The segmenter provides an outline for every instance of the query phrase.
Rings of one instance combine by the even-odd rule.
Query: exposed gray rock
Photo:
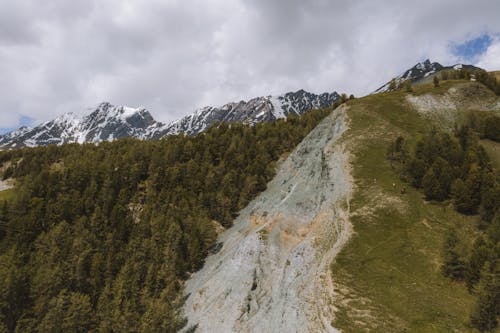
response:
[[[445,128],[451,129],[458,123],[460,123],[464,110],[483,111],[500,111],[500,98],[481,84],[471,82],[457,85],[449,89],[443,94],[433,94],[431,93],[420,95],[407,94],[406,99],[411,107],[424,117],[433,121],[438,126]]]
[[[188,319],[187,328],[197,325],[197,332],[337,332],[331,325],[335,309],[335,295],[328,267],[338,252],[347,241],[351,233],[351,226],[348,220],[350,194],[352,185],[349,171],[348,154],[339,140],[347,127],[345,106],[341,106],[319,124],[278,168],[276,177],[269,183],[267,189],[242,210],[233,227],[222,234],[219,240],[223,245],[218,252],[208,257],[203,268],[191,276],[186,285],[187,299],[183,310]]]
[[[444,66],[436,62],[432,62],[428,59],[423,62],[418,63],[414,66],[403,73],[394,78],[396,88],[404,82],[404,81],[409,80],[413,83],[417,83],[424,80],[434,74],[442,70],[456,70],[463,69],[476,70],[480,70],[480,68],[470,65],[462,64],[458,64],[451,66]],[[391,80],[373,92],[373,93],[377,93],[382,92],[391,91],[390,85],[392,80]]]
[[[143,108],[131,108],[123,106],[114,106],[107,102],[99,104],[90,114],[82,118],[70,113],[65,114],[51,121],[46,122],[34,128],[23,127],[13,132],[0,136],[0,149],[8,149],[52,144],[79,143],[90,142],[94,143],[128,137],[133,137],[141,139],[159,139],[168,135],[183,133],[194,136],[217,122],[240,122],[252,124],[283,118],[291,114],[300,115],[312,109],[328,107],[340,97],[337,93],[325,93],[318,95],[301,90],[275,97],[270,96],[253,98],[247,102],[229,103],[221,107],[204,107],[191,114],[169,124],[165,124],[155,121],[149,112]]]

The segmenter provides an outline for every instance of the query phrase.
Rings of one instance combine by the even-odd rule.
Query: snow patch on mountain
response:
[[[168,135],[183,133],[190,135],[195,135],[205,130],[209,127],[219,122],[239,122],[251,125],[262,122],[284,118],[291,114],[299,115],[312,109],[328,107],[338,99],[339,95],[335,92],[318,95],[301,90],[280,96],[273,96],[257,97],[247,101],[233,102],[217,107],[209,106],[203,107],[180,119],[167,124],[157,122],[144,107],[134,108],[123,106],[115,106],[107,102],[103,102],[91,110],[90,114],[80,117],[72,113],[67,113],[33,128],[22,127],[13,132],[0,136],[0,149],[6,149],[53,144],[77,143],[109,141],[126,137],[132,137],[144,140],[159,139]]]
[[[432,62],[428,59],[423,62],[419,62],[414,66],[403,73],[393,78],[396,88],[400,86],[404,82],[408,80],[414,83],[420,80],[438,72],[442,70],[458,70],[466,68],[471,69],[480,69],[474,66],[462,64],[456,64],[452,66],[444,66],[436,62]],[[373,94],[382,92],[386,92],[391,90],[391,80],[373,92]]]

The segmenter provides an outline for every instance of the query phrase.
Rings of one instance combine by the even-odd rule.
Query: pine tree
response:
[[[484,137],[497,142],[500,142],[500,117],[496,116],[491,116],[486,119],[485,120],[484,133]]]
[[[470,319],[472,326],[483,332],[492,332],[498,325],[497,317],[500,311],[500,270],[493,267],[490,262],[487,262],[482,269],[480,281],[477,287],[477,300],[474,308],[471,314]]]
[[[433,81],[434,88],[435,87],[439,87],[439,80],[437,76],[434,76]]]
[[[412,84],[411,79],[410,81],[409,79],[404,82],[405,91],[408,92],[413,92]]]
[[[473,243],[472,249],[467,265],[465,275],[465,279],[466,285],[469,291],[472,291],[475,285],[480,279],[480,273],[486,261],[488,261],[491,257],[491,253],[489,245],[483,237],[479,236]]]
[[[396,89],[397,87],[396,81],[394,78],[390,81],[389,86],[389,90],[391,90],[391,91]]]
[[[419,188],[422,186],[422,180],[425,175],[427,171],[427,166],[425,162],[421,159],[419,158],[412,158],[408,164],[407,162],[406,172],[409,174],[411,183],[414,187]]]
[[[422,185],[427,199],[440,201],[445,200],[449,196],[452,179],[452,171],[447,161],[439,157],[438,157],[422,179]]]
[[[465,263],[463,259],[459,256],[457,249],[459,242],[455,229],[454,228],[449,230],[447,237],[444,244],[443,253],[444,261],[442,267],[442,271],[444,275],[452,279],[457,280],[463,280],[465,273]]]
[[[452,192],[455,203],[455,206],[458,212],[465,214],[475,214],[479,206],[481,197],[481,175],[478,170],[473,170],[475,171],[470,172],[465,182],[460,179],[455,180],[452,187]]]
[[[94,326],[93,313],[89,297],[79,293],[71,293],[66,290],[62,290],[57,297],[54,297],[50,302],[50,306],[48,311],[43,318],[38,327],[38,332],[74,332],[76,333],[81,332],[83,333],[91,331]]]

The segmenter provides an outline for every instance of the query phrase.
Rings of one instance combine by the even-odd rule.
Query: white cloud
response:
[[[500,70],[500,38],[495,38],[484,54],[480,56],[476,65],[487,70]]]
[[[146,0],[142,1],[122,0],[0,0],[0,128],[15,126],[22,115],[38,120],[46,120],[65,112],[86,112],[87,108],[106,100],[113,103],[147,107],[158,120],[169,121],[191,112],[197,107],[270,94],[277,94],[302,88],[314,92],[335,91],[353,93],[358,96],[369,92],[414,63],[427,57],[445,64],[455,63],[458,59],[450,53],[450,42],[459,43],[482,34],[500,32],[500,3],[486,0],[470,1],[386,1],[266,0]],[[480,61],[488,65],[497,59],[493,45]]]

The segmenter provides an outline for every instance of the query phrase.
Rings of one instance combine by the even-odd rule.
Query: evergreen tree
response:
[[[94,322],[92,308],[89,297],[78,293],[71,293],[66,290],[62,290],[57,297],[54,297],[50,302],[49,310],[48,311],[38,326],[38,331],[41,332],[61,333],[66,332],[85,333],[91,331],[94,326]]]
[[[500,142],[500,117],[496,116],[491,116],[487,118],[486,118],[484,122],[484,137],[491,140],[498,142]]]
[[[438,157],[422,179],[422,185],[427,199],[441,201],[445,199],[449,196],[451,183],[452,179],[452,171],[447,161],[439,157]]]
[[[492,257],[490,247],[486,240],[480,235],[474,242],[470,256],[467,265],[465,276],[466,285],[469,291],[472,291],[475,284],[479,281],[480,277],[480,273],[486,261],[488,261]]]
[[[442,267],[442,271],[444,275],[452,279],[457,280],[463,280],[465,273],[465,263],[463,259],[459,256],[457,248],[459,241],[455,230],[454,228],[449,230],[449,231],[444,244],[443,253],[444,261]]]
[[[473,170],[468,175],[465,182],[460,179],[455,180],[452,187],[452,191],[456,209],[460,212],[466,214],[475,214],[478,208],[481,201],[481,179],[482,177],[478,170]]]
[[[479,285],[477,287],[477,300],[474,308],[471,314],[470,319],[472,326],[483,332],[492,332],[498,325],[497,317],[500,312],[500,271],[494,267],[491,263],[487,262],[484,266],[481,272],[481,277]]]
[[[435,77],[434,75],[433,82],[434,87],[439,87],[439,79],[436,75]]]
[[[406,80],[403,84],[404,87],[406,92],[413,92],[413,89],[411,80],[407,79],[409,80]]]
[[[422,159],[418,158],[411,158],[410,162],[407,164],[407,168],[406,170],[410,177],[410,181],[413,186],[419,189],[422,185],[422,180],[425,175],[427,171],[427,165]]]
[[[392,78],[389,84],[389,90],[391,90],[391,91],[396,89],[397,87],[396,81],[393,77],[393,80]]]
[[[283,154],[292,150],[332,109],[310,111],[301,116],[248,126],[240,124],[218,124],[193,137],[181,135],[168,137],[161,141],[120,140],[98,144],[69,145],[29,148],[0,153],[0,163],[12,162],[12,174],[16,179],[15,197],[0,203],[0,263],[0,328],[12,332],[75,332],[82,331],[119,332],[175,332],[184,324],[179,312],[182,301],[182,281],[202,266],[205,257],[213,247],[216,239],[215,224],[223,224],[229,228],[237,212],[265,188],[275,171],[275,163]]]

